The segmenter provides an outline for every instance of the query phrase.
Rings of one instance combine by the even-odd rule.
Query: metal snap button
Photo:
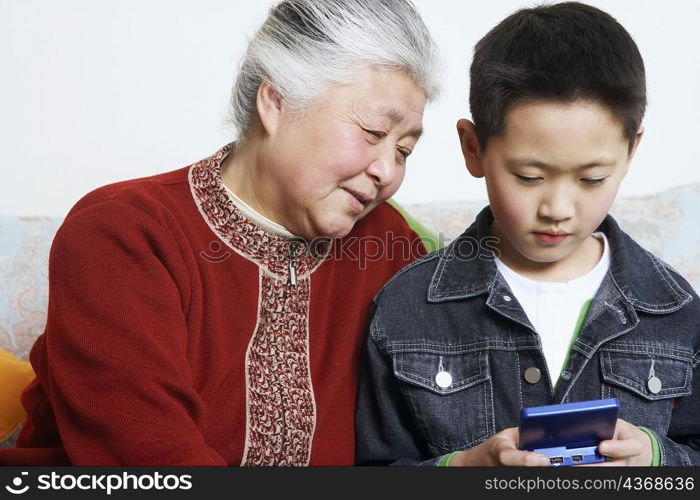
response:
[[[534,384],[538,383],[541,379],[541,373],[539,369],[535,367],[530,367],[525,370],[524,374],[524,378],[529,384]]]
[[[560,377],[564,380],[570,380],[572,375],[572,373],[571,372],[567,370],[568,371],[562,371]]]
[[[652,394],[657,394],[661,391],[662,387],[662,383],[660,379],[655,376],[653,376],[649,378],[647,382],[647,386],[649,390]]]
[[[504,295],[503,297],[504,301],[509,302],[513,299],[508,295]]]
[[[441,388],[447,388],[452,385],[452,377],[450,373],[445,371],[439,371],[435,377],[435,381],[437,385]]]

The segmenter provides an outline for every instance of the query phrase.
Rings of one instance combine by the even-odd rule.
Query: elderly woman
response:
[[[285,0],[275,6],[249,45],[233,90],[232,107],[239,138],[209,157],[181,170],[102,187],[76,203],[56,236],[50,258],[50,295],[47,327],[30,354],[37,377],[22,396],[28,417],[13,456],[5,455],[4,462],[39,463],[176,465],[295,465],[352,464],[354,457],[354,414],[360,347],[370,299],[388,278],[413,258],[408,250],[421,242],[395,209],[383,202],[395,193],[403,179],[406,161],[420,136],[424,104],[436,94],[435,46],[418,14],[408,0]],[[365,241],[373,242],[372,259],[361,256]]]

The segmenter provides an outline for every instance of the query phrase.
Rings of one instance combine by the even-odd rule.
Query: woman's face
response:
[[[310,239],[321,236],[340,237],[347,235],[357,221],[396,192],[404,177],[407,159],[421,134],[425,94],[404,72],[368,69],[351,85],[333,86],[309,109],[299,114],[282,102],[276,126],[269,134],[266,162],[266,182],[278,186],[272,213],[274,219],[295,234]]]

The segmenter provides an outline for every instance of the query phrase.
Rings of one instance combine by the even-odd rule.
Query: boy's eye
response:
[[[529,184],[534,184],[538,182],[543,179],[540,177],[532,177],[515,174],[517,178],[524,183]]]
[[[582,177],[581,182],[589,186],[595,186],[600,185],[604,182],[606,178],[604,177],[602,178],[583,178]]]

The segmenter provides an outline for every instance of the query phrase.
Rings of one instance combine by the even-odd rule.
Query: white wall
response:
[[[176,169],[209,154],[231,139],[232,133],[224,124],[230,87],[246,41],[265,16],[271,1],[233,0],[0,0],[0,213],[24,215],[62,215],[85,193],[105,183]],[[649,103],[645,137],[621,194],[641,194],[700,180],[698,127],[700,76],[700,30],[696,27],[700,12],[700,2],[689,0],[655,1],[589,0],[614,15],[635,37],[647,64]],[[406,180],[397,197],[403,203],[486,197],[481,181],[470,178],[463,167],[454,129],[455,120],[468,114],[468,67],[474,43],[508,13],[535,2],[524,0],[414,0],[441,48],[447,65],[443,100],[427,109],[424,126],[427,132],[410,161]]]

